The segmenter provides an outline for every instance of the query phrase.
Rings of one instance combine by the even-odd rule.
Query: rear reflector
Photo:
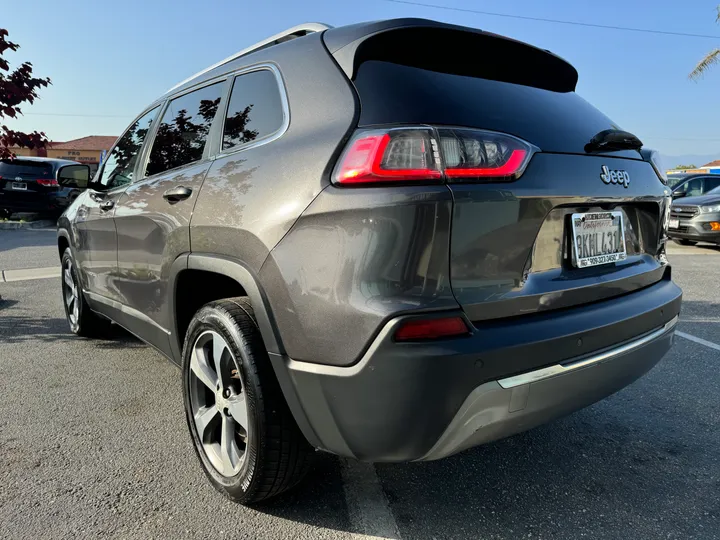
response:
[[[448,317],[448,318],[413,320],[404,321],[395,333],[395,341],[404,341],[430,339],[435,339],[469,334],[468,328],[464,321],[461,317]]]
[[[536,149],[529,144],[512,136],[481,130],[458,128],[409,127],[383,130],[359,130],[351,140],[339,161],[334,178],[334,182],[342,185],[372,184],[392,182],[419,182],[466,181],[474,179],[478,181],[505,181],[517,179],[522,173]]]
[[[37,179],[36,182],[40,185],[50,187],[59,185],[57,180],[55,179]]]

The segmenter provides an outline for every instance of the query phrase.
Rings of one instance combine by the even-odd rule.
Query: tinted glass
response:
[[[245,144],[265,137],[272,134],[280,129],[283,123],[283,108],[277,80],[274,74],[268,70],[262,70],[238,76],[234,82],[224,126],[223,139],[223,149]]]
[[[523,85],[375,60],[363,62],[359,67],[354,81],[361,101],[360,126],[391,123],[451,125],[482,128],[518,136],[548,152],[560,152],[585,153],[584,147],[599,131],[618,127],[607,117],[574,92],[560,92]],[[476,55],[477,51],[457,51],[467,55]]]
[[[53,178],[53,169],[51,164],[47,163],[20,160],[19,158],[14,160],[5,160],[0,163],[0,178],[11,180],[18,178],[25,179],[46,179]]]
[[[707,194],[720,195],[720,186],[716,188],[707,193]]]
[[[705,181],[705,186],[704,188],[706,192],[713,190],[719,187],[720,185],[720,176],[717,178],[706,178]]]
[[[146,171],[148,177],[201,159],[210,130],[211,125],[217,111],[221,96],[223,83],[217,83],[184,95],[170,101],[160,124],[154,141]]]
[[[121,138],[106,159],[99,181],[101,185],[109,189],[125,185],[132,182],[135,165],[142,146],[153,122],[158,114],[159,106],[144,115],[133,124]]]

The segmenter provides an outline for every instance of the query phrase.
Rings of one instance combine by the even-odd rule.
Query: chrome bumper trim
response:
[[[604,352],[587,357],[580,360],[564,364],[558,364],[537,370],[498,380],[498,384],[503,388],[512,388],[567,373],[577,369],[610,359],[617,356],[627,353],[652,341],[660,337],[674,328],[680,316],[676,316],[660,328],[635,340]]]

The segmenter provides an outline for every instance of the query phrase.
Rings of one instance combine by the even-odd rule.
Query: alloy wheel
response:
[[[245,388],[237,362],[225,339],[215,331],[206,331],[201,334],[194,343],[191,354],[190,371],[190,405],[194,423],[205,454],[216,470],[225,477],[231,477],[237,475],[244,464],[249,432],[249,424]]]
[[[78,287],[73,269],[73,261],[68,259],[63,270],[63,296],[68,318],[72,326],[77,325],[79,318],[79,292]]]

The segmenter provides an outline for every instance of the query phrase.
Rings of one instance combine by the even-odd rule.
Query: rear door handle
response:
[[[99,205],[99,206],[102,211],[106,211],[110,210],[114,207],[114,203],[115,204],[113,200],[103,200]]]
[[[192,193],[192,189],[183,186],[179,186],[167,190],[163,195],[166,200],[171,203],[175,203],[186,199],[190,197]]]

